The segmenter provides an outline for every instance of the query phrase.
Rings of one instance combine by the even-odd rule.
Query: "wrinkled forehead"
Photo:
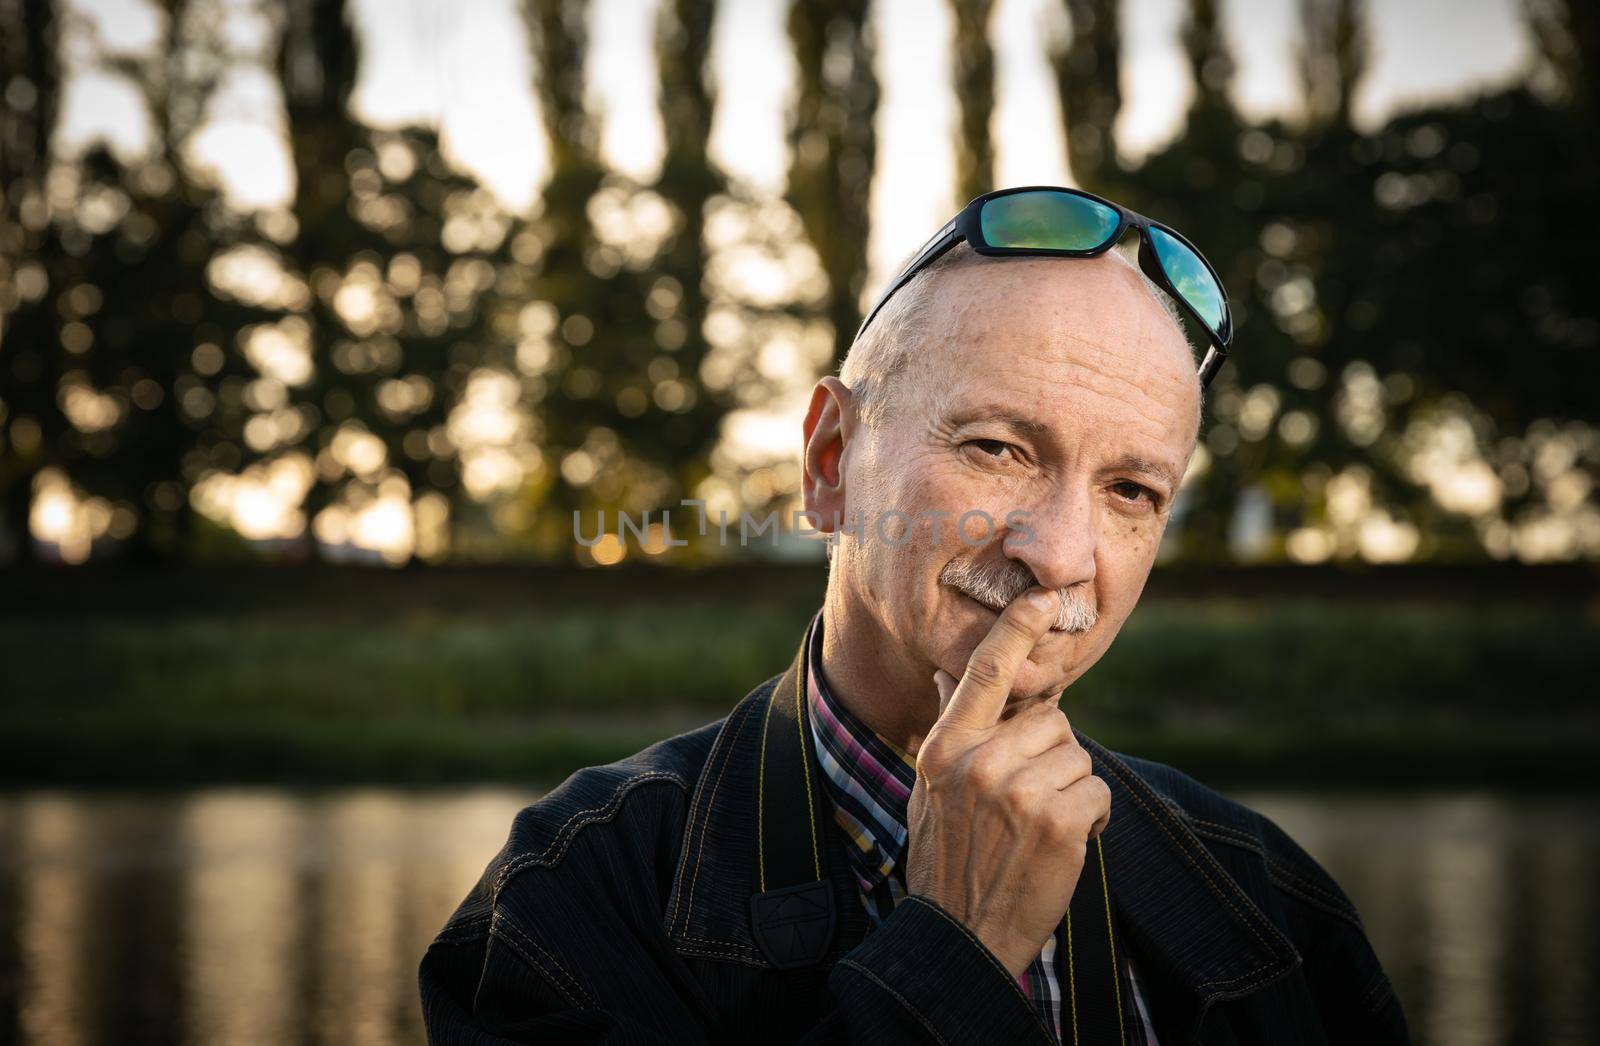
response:
[[[1198,427],[1200,391],[1193,353],[1180,330],[1134,268],[1108,255],[1087,259],[1011,259],[954,270],[943,275],[923,334],[921,374],[926,401],[949,409],[996,398],[1038,411],[1042,421],[1072,421],[1126,426],[1169,445],[1176,454],[1187,455]]]

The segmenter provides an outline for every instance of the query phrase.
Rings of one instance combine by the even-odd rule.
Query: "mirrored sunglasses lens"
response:
[[[1149,230],[1160,265],[1175,289],[1189,304],[1214,333],[1221,333],[1226,311],[1226,304],[1222,289],[1202,259],[1184,243],[1160,229],[1151,226]]]
[[[1069,250],[1087,250],[1101,246],[1111,238],[1119,223],[1119,215],[1113,208],[1086,198],[1062,192],[1039,191],[1015,193],[991,199],[984,204],[980,216],[981,232],[991,246]]]

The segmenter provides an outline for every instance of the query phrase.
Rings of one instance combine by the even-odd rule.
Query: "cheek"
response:
[[[995,529],[986,527],[981,516],[972,518],[970,544],[962,540],[958,525],[963,514],[975,509],[985,512],[999,526],[1005,517],[988,502],[997,500],[975,482],[971,472],[944,454],[930,452],[907,456],[891,473],[882,475],[869,506],[863,503],[873,575],[882,583],[907,596],[902,607],[919,616],[932,613],[931,595],[938,586],[937,575],[948,561],[993,539]],[[891,548],[874,529],[878,519],[888,513],[897,513],[884,521],[884,528],[899,545]]]
[[[1153,565],[1164,529],[1158,516],[1145,519],[1131,518],[1108,510],[1104,515],[1096,565],[1097,589],[1102,611],[1120,617],[1126,614],[1137,600]]]
[[[1008,513],[1027,502],[1012,486],[982,475],[945,455],[938,459],[925,461],[913,467],[908,483],[912,486],[911,511],[924,514],[918,519],[917,540],[920,547],[933,555],[942,567],[950,558],[979,551],[1002,537]]]
[[[868,474],[853,478],[848,507],[850,525],[859,527],[857,543],[862,558],[861,565],[875,594],[881,599],[889,590],[898,591],[915,582],[919,564],[928,553],[927,528],[921,516],[944,495],[940,484],[915,454],[875,461]]]

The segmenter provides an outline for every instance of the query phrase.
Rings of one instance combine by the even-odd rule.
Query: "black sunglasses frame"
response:
[[[857,340],[890,297],[927,266],[964,239],[979,254],[994,256],[1045,256],[1090,257],[1105,253],[1121,240],[1130,226],[1139,230],[1140,242],[1138,257],[1141,270],[1176,301],[1207,335],[1210,345],[1198,369],[1202,388],[1207,387],[1226,359],[1233,335],[1232,316],[1225,286],[1213,266],[1188,238],[1169,226],[1086,190],[1059,186],[1036,185],[1004,188],[977,196],[929,240],[910,263],[879,296],[856,331]],[[990,245],[984,237],[980,219],[983,206],[992,199],[1027,192],[1051,192],[1083,198],[1108,207],[1118,214],[1118,223],[1113,233],[1099,246],[1083,250]],[[1214,332],[1197,311],[1174,286],[1162,267],[1149,229],[1157,228],[1189,249],[1209,271],[1223,298],[1222,330]]]

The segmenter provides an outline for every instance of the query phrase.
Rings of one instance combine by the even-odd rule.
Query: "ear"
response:
[[[842,461],[846,448],[857,430],[852,391],[836,377],[831,375],[821,378],[814,388],[804,423],[803,478],[803,505],[820,531],[833,532],[836,518],[843,518],[845,513],[845,487]]]

